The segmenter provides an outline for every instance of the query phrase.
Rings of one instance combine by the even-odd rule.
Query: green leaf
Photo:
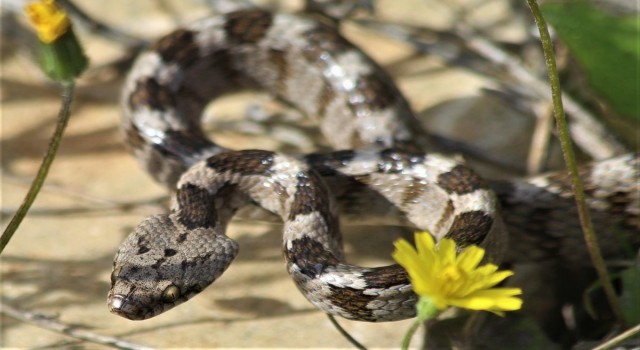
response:
[[[620,297],[620,301],[626,321],[632,325],[640,324],[640,299],[640,253],[636,259],[635,265],[621,272],[620,277],[622,281],[622,289],[623,291]]]
[[[635,15],[619,16],[611,15],[587,2],[579,1],[570,1],[559,3],[547,3],[541,6],[542,11],[546,19],[553,27],[586,72],[592,88],[608,101],[611,106],[620,114],[640,121],[640,84],[638,80],[640,73],[640,23]]]

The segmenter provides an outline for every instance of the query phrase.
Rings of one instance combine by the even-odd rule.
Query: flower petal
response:
[[[454,300],[450,300],[450,304],[454,306],[475,310],[500,311],[510,311],[519,310],[522,305],[522,299],[515,297],[507,297],[507,296],[499,298],[475,296],[477,297],[470,297]]]
[[[422,232],[417,232],[414,236],[415,241],[418,253],[421,254],[432,252],[434,251],[435,243],[434,239],[429,232],[424,231]]]
[[[403,239],[399,239],[394,242],[395,251],[392,254],[392,258],[395,260],[406,269],[408,270],[411,268],[415,267],[416,263],[415,263],[418,258],[418,254],[417,253],[410,243]]]
[[[484,256],[484,249],[480,248],[476,246],[470,246],[463,251],[457,258],[457,265],[462,269],[466,271],[470,271],[476,268]]]
[[[484,277],[482,283],[483,288],[488,288],[492,287],[501,282],[505,279],[513,275],[513,272],[508,270],[503,270],[505,271],[497,271],[493,273],[490,275]]]
[[[492,298],[497,299],[507,297],[511,297],[522,294],[522,290],[519,288],[493,288],[489,289],[485,289],[476,291],[468,296],[469,297]]]
[[[494,264],[488,263],[473,270],[474,275],[482,275],[486,276],[490,275],[494,273],[498,270],[498,266]]]
[[[438,243],[436,250],[436,254],[437,258],[443,265],[454,264],[456,256],[456,246],[455,242],[451,239],[443,238]]]
[[[25,7],[25,11],[32,25],[36,30],[39,38],[43,43],[50,44],[67,32],[70,27],[71,23],[65,12],[60,9],[54,1],[48,0],[30,3]]]
[[[470,298],[464,297],[466,298],[454,299],[450,299],[449,302],[450,305],[463,308],[474,310],[485,310],[490,309],[494,307],[495,303],[491,298],[484,298],[478,297],[474,298]]]
[[[425,265],[418,255],[416,251],[410,243],[403,239],[401,239],[394,242],[395,250],[392,254],[393,259],[405,269],[408,273],[413,286],[413,291],[420,295],[431,292],[433,283],[430,277],[434,274],[429,265]]]

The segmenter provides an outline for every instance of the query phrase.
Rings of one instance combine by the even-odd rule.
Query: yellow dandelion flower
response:
[[[394,242],[395,250],[392,255],[395,260],[408,271],[415,293],[422,297],[427,297],[432,305],[439,311],[451,306],[475,310],[485,310],[501,315],[503,311],[511,311],[521,309],[522,301],[518,296],[523,293],[520,288],[492,288],[514,273],[508,270],[498,271],[498,266],[494,264],[486,264],[482,266],[478,266],[485,254],[484,249],[476,246],[470,246],[457,255],[455,242],[450,239],[443,239],[436,245],[430,234],[425,232],[415,234],[416,250],[407,240],[399,240]]]
[[[42,0],[42,1],[31,3],[25,7],[25,11],[31,23],[36,30],[40,40],[45,43],[51,43],[67,32],[71,24],[65,12],[62,11],[56,4],[54,0]]]
[[[56,81],[65,82],[69,82],[78,76],[86,69],[88,62],[81,45],[74,34],[71,23],[66,13],[57,6],[54,0],[42,0],[40,1],[31,3],[25,7],[25,12],[37,34],[40,41],[40,59],[42,68],[46,74]]]

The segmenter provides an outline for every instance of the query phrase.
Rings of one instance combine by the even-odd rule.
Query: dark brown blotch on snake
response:
[[[130,107],[134,108],[138,106],[148,106],[154,109],[162,111],[166,108],[175,104],[175,99],[172,92],[166,87],[162,85],[154,78],[149,78],[137,82],[135,90],[130,94],[129,101]]]
[[[314,278],[323,273],[328,266],[338,266],[339,260],[320,243],[308,237],[301,237],[301,238],[290,241],[290,246],[285,248],[284,254],[291,263],[297,265],[301,270],[301,272],[311,278]]]
[[[219,172],[231,171],[243,175],[253,175],[264,174],[270,169],[273,164],[274,153],[270,151],[256,150],[249,150],[239,156],[234,153],[223,153],[214,158],[210,158],[207,162],[207,166]]]
[[[183,67],[187,67],[195,61],[198,57],[199,47],[194,41],[194,32],[184,29],[180,29],[160,39],[160,40],[151,48],[157,52],[164,62],[169,63],[176,63]]]
[[[479,245],[483,242],[493,223],[493,219],[483,211],[470,211],[458,214],[455,218],[449,232],[445,237],[455,240],[459,246],[463,247],[474,244]]]
[[[179,220],[182,225],[189,230],[200,228],[211,228],[215,226],[217,218],[216,210],[214,208],[214,199],[207,190],[191,183],[187,183],[177,189],[176,198],[180,212]]]
[[[471,170],[469,168],[462,166],[456,166],[448,172],[441,174],[438,178],[438,184],[450,193],[454,193],[461,195],[468,193],[472,193],[477,190],[483,189],[487,189],[488,187],[484,181]]]
[[[272,15],[268,12],[257,10],[253,11],[242,11],[229,13],[226,17],[227,20],[224,28],[229,39],[232,42],[240,44],[247,43],[256,43],[265,36],[272,23]]]

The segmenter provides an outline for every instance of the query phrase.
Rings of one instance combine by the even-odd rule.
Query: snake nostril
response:
[[[119,295],[114,295],[111,299],[109,303],[109,308],[110,306],[111,311],[120,311],[123,306],[125,302],[125,296],[123,295],[117,294]]]

